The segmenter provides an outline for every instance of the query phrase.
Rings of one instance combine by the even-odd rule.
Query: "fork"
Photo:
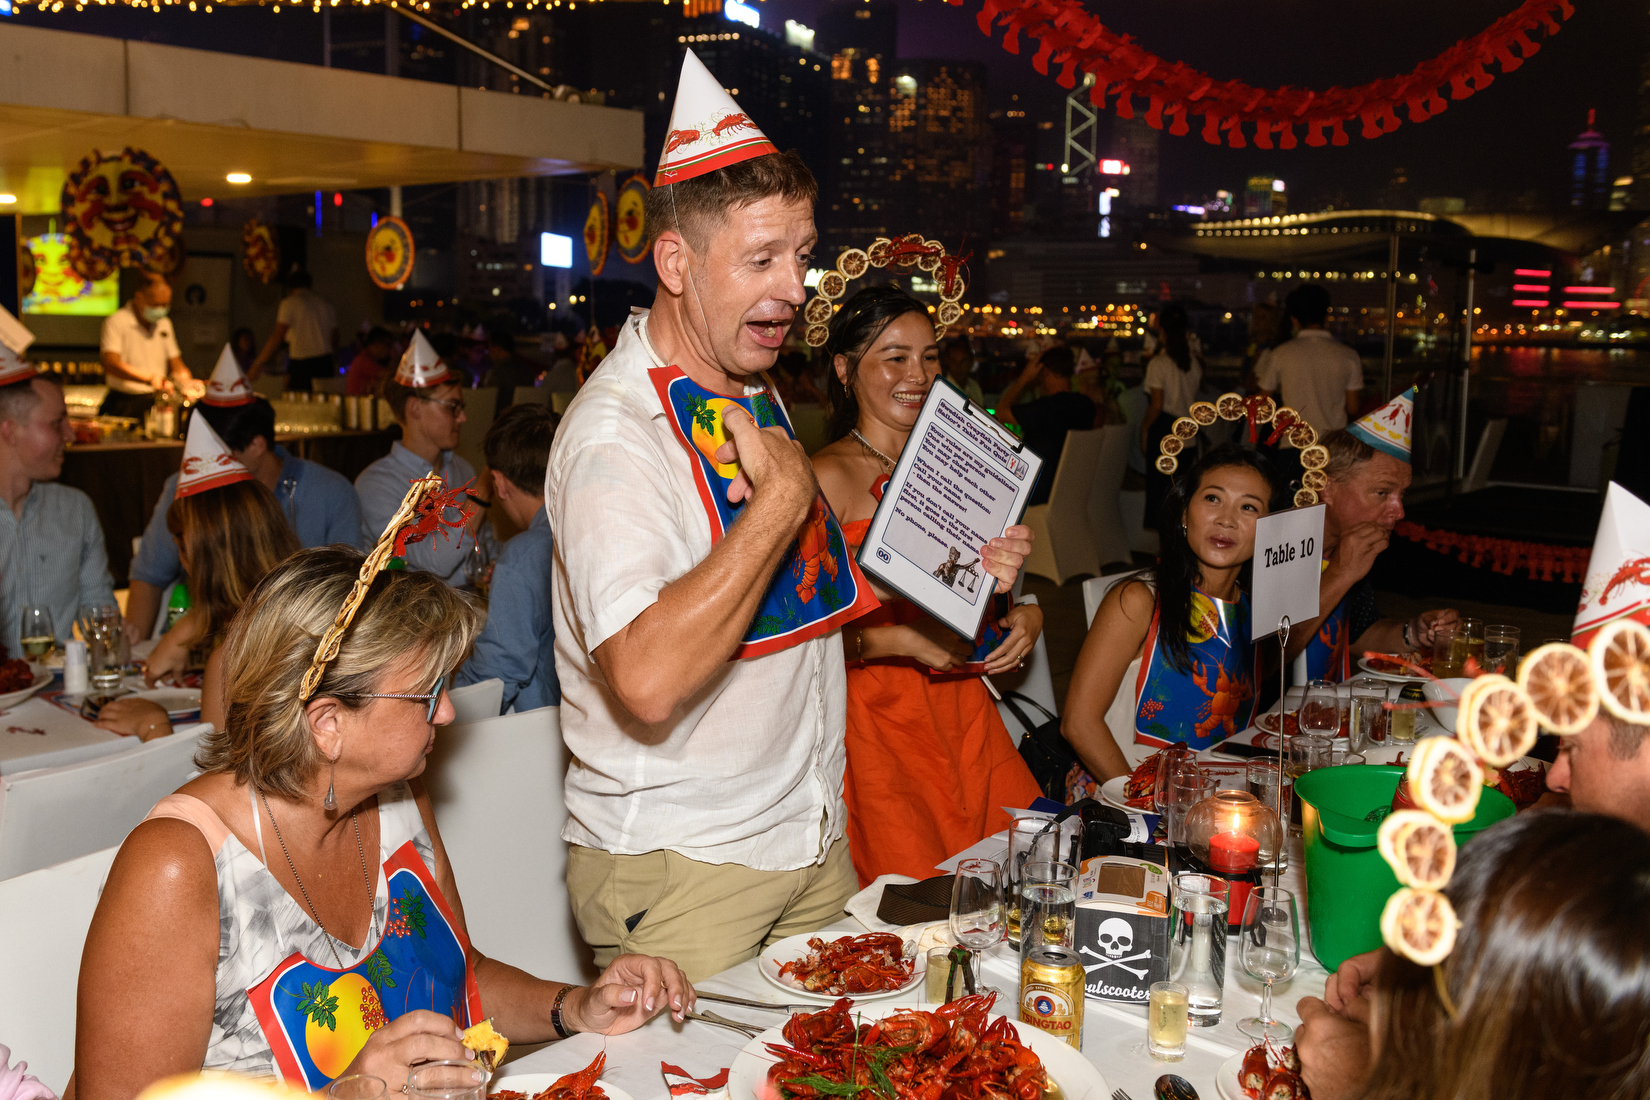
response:
[[[743,1034],[748,1038],[756,1038],[768,1029],[758,1025],[741,1023],[708,1011],[703,1013],[693,1012],[687,1013],[687,1019],[705,1023],[734,1030]]]
[[[1133,1100],[1123,1089],[1114,1089],[1111,1095],[1111,1100]]]

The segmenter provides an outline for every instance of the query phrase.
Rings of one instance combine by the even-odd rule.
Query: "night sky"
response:
[[[1196,135],[1163,138],[1161,150],[1162,199],[1181,202],[1223,188],[1239,189],[1250,174],[1274,175],[1287,180],[1295,210],[1335,201],[1368,202],[1399,166],[1408,170],[1414,197],[1540,191],[1544,200],[1563,200],[1569,143],[1584,128],[1589,107],[1598,109],[1598,128],[1612,144],[1612,175],[1628,174],[1639,68],[1650,44],[1650,24],[1642,4],[1628,0],[1574,0],[1576,13],[1530,62],[1465,101],[1453,101],[1444,115],[1368,142],[1353,134],[1350,146],[1286,152],[1213,148]],[[1343,0],[1145,0],[1088,0],[1088,10],[1117,32],[1133,35],[1143,47],[1171,61],[1181,60],[1219,79],[1242,79],[1260,87],[1353,85],[1403,72],[1481,30],[1515,7],[1517,0],[1386,0],[1382,3],[1348,3]],[[977,31],[978,0],[954,8],[942,0],[901,0],[900,53],[907,57],[947,57],[985,61],[996,106],[1015,93],[1045,118],[1063,121],[1063,89],[1031,68],[1034,41],[1015,57]],[[814,26],[816,14],[829,0],[763,0],[763,25],[779,28],[787,17]]]

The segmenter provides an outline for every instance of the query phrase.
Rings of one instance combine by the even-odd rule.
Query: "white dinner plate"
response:
[[[1059,1087],[1064,1100],[1107,1100],[1111,1093],[1099,1069],[1074,1048],[1038,1029],[1011,1021],[1023,1043],[1037,1055]],[[730,1070],[729,1089],[730,1100],[780,1100],[780,1095],[767,1081],[768,1070],[778,1060],[766,1048],[765,1043],[785,1043],[780,1028],[776,1027],[766,1031],[747,1044],[736,1058]],[[893,1012],[918,1006],[884,1004],[864,1013],[867,1019],[878,1019]],[[1236,1100],[1248,1100],[1240,1095]]]
[[[1101,785],[1100,796],[1103,804],[1135,813],[1143,812],[1135,808],[1128,806],[1125,791],[1130,775],[1121,775],[1108,780]]]
[[[51,671],[36,666],[32,666],[35,670],[34,681],[30,687],[16,691],[0,695],[0,712],[7,710],[23,702],[53,681],[53,675]]]
[[[1220,1065],[1216,1074],[1216,1086],[1222,1100],[1251,1100],[1241,1087],[1240,1076],[1243,1061],[1248,1050],[1232,1056]]]
[[[549,1087],[566,1074],[543,1073],[507,1074],[496,1078],[488,1086],[489,1095],[502,1091],[518,1091],[524,1093],[530,1098]],[[610,1100],[633,1100],[628,1093],[605,1080],[598,1080],[597,1084]]]
[[[1407,670],[1398,674],[1384,670],[1372,664],[1367,657],[1359,657],[1356,663],[1359,670],[1366,675],[1388,682],[1399,683],[1406,683],[1425,680],[1423,675]]]
[[[836,1001],[840,995],[819,994],[804,990],[796,981],[780,977],[780,968],[783,964],[803,958],[808,952],[808,941],[817,935],[804,933],[784,939],[763,950],[759,958],[759,969],[764,979],[785,992],[792,1000],[829,1005]],[[897,988],[879,993],[851,994],[852,999],[857,1002],[885,1000],[918,988],[924,980],[925,960],[918,957],[912,977]]]
[[[182,688],[158,688],[131,692],[128,697],[152,701],[166,710],[170,720],[176,721],[198,717],[201,707],[201,693],[200,689]]]

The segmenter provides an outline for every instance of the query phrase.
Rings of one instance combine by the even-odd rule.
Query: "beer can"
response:
[[[1076,1049],[1081,1050],[1085,992],[1084,984],[1085,974],[1079,955],[1073,950],[1062,946],[1044,946],[1035,948],[1026,953],[1022,966],[1019,1014],[1020,1022],[1039,1028],[1064,1041]]]

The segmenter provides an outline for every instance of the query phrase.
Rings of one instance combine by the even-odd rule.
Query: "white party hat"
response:
[[[248,468],[236,459],[202,414],[198,411],[191,417],[174,499],[242,481],[252,479],[253,475]]]
[[[1650,506],[1614,482],[1609,485],[1573,628],[1573,643],[1584,648],[1601,627],[1623,618],[1634,618],[1650,627]]]
[[[242,371],[230,345],[226,343],[208,382],[202,403],[216,407],[234,407],[252,403],[256,396]]]
[[[6,385],[35,377],[38,373],[37,367],[22,355],[34,340],[33,334],[13,315],[0,305],[0,385]]]
[[[1413,386],[1385,405],[1348,426],[1348,432],[1368,444],[1406,463],[1411,462],[1411,448],[1414,401],[1417,391]]]
[[[776,148],[690,49],[685,51],[679,82],[654,187],[671,185],[751,158],[777,153]]]
[[[416,389],[428,389],[451,381],[451,370],[419,329],[414,329],[411,340],[401,359],[393,380],[403,386]]]

